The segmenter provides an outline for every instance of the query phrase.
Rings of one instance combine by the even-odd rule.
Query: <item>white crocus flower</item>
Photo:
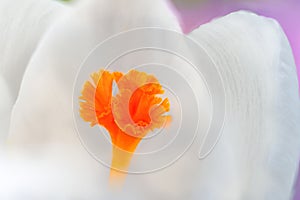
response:
[[[75,78],[80,66],[86,57],[95,46],[113,35],[133,29],[147,27],[157,27],[180,32],[175,18],[163,1],[155,0],[151,1],[143,0],[102,1],[92,0],[78,5],[75,9],[69,11],[63,19],[55,24],[47,33],[32,56],[24,77],[18,100],[14,107],[8,144],[10,159],[6,159],[1,171],[1,197],[8,199],[33,199],[37,198],[66,199],[188,199],[225,200],[258,199],[283,200],[291,198],[293,184],[298,165],[300,143],[299,124],[299,102],[295,66],[288,42],[279,25],[272,20],[245,12],[234,13],[200,27],[188,35],[203,47],[215,64],[223,81],[226,95],[226,120],[222,136],[211,154],[203,160],[197,159],[199,147],[197,142],[173,165],[154,173],[139,175],[129,174],[121,190],[116,192],[109,188],[107,182],[109,170],[94,160],[85,150],[78,139],[73,118],[72,95]],[[203,57],[203,52],[196,53],[191,47],[190,52],[197,57]],[[145,164],[135,160],[137,165]]]

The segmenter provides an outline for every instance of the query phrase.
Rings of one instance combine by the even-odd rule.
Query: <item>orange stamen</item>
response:
[[[87,81],[84,85],[80,99],[80,115],[84,121],[89,122],[91,126],[98,124],[106,128],[110,135],[113,146],[113,156],[111,166],[111,178],[119,177],[123,176],[116,171],[126,171],[129,165],[132,156],[141,139],[146,136],[149,132],[162,127],[164,123],[169,122],[171,117],[163,114],[169,111],[170,104],[167,98],[163,100],[155,95],[164,94],[161,86],[156,78],[143,72],[132,70],[124,75],[119,72],[110,73],[109,71],[101,70],[91,75],[92,81]],[[118,92],[116,96],[112,96],[113,85],[113,81],[117,82]]]

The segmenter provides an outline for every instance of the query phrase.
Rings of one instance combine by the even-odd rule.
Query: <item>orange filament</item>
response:
[[[164,94],[164,91],[156,78],[143,72],[132,70],[124,75],[119,72],[112,72],[101,70],[91,75],[92,81],[85,82],[80,99],[80,115],[84,121],[89,122],[91,126],[98,124],[106,128],[110,135],[113,146],[113,156],[111,166],[111,178],[123,176],[116,171],[126,171],[129,165],[132,156],[141,139],[147,135],[147,133],[163,126],[165,122],[170,121],[170,116],[164,114],[169,111],[170,104],[168,99],[163,99],[155,95]],[[118,92],[116,96],[112,96],[113,84],[114,80],[118,88]]]

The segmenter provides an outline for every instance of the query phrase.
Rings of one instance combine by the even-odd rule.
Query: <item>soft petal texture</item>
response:
[[[189,32],[191,31],[200,25],[206,23],[214,18],[228,14],[228,13],[242,9],[252,11],[264,16],[271,17],[277,20],[281,25],[287,36],[292,48],[298,73],[298,76],[299,92],[300,90],[300,26],[299,22],[300,16],[300,1],[296,0],[231,0],[227,1],[217,0],[170,0],[170,4],[173,8],[179,19],[182,28],[184,32]],[[296,195],[294,199],[300,199],[300,167],[299,170],[299,175],[296,188]]]
[[[207,50],[215,62],[223,78],[227,99],[227,118],[222,138],[219,147],[230,143],[229,150],[231,158],[235,165],[234,171],[229,172],[223,169],[221,173],[222,179],[218,184],[225,183],[228,192],[223,195],[219,193],[211,194],[211,199],[247,199],[282,200],[291,198],[298,165],[300,148],[300,103],[298,93],[296,70],[290,46],[284,33],[276,21],[257,16],[253,14],[244,12],[227,15],[221,20],[215,20],[210,24],[204,25],[190,34],[194,38]],[[230,169],[232,163],[226,162],[221,166]],[[229,173],[234,173],[236,177],[226,177]],[[204,185],[205,189],[216,185]],[[202,195],[204,189],[200,189],[198,193]],[[209,168],[209,173],[213,173],[214,169]],[[218,156],[217,151],[212,154]],[[219,155],[228,156],[221,153]]]
[[[187,33],[198,27],[200,25],[206,23],[214,18],[222,16],[235,11],[241,10],[248,10],[264,16],[274,18],[280,23],[288,37],[292,48],[295,59],[298,72],[298,76],[299,88],[300,88],[300,29],[299,21],[300,15],[300,1],[294,0],[231,0],[227,1],[217,0],[170,0],[171,4],[179,19],[183,31]]]
[[[106,186],[109,174],[109,170],[97,162],[87,153],[78,140],[73,121],[72,98],[73,86],[77,72],[83,60],[94,47],[108,37],[123,31],[139,27],[160,27],[180,31],[176,19],[163,1],[159,0],[119,0],[101,1],[95,0],[93,1],[83,1],[78,3],[74,11],[70,10],[68,15],[52,28],[41,42],[32,58],[24,77],[19,98],[14,109],[9,141],[10,149],[18,154],[25,153],[36,159],[34,166],[36,172],[30,177],[25,175],[33,173],[25,168],[23,172],[19,167],[16,171],[23,175],[25,181],[17,184],[18,191],[28,194],[30,198],[52,197],[56,199],[70,199],[74,198],[85,199],[110,199],[114,197],[105,197],[108,193]],[[3,191],[11,191],[14,186],[5,184],[5,180],[1,179]],[[140,199],[144,196],[141,191],[135,195],[136,188],[131,188],[136,199]],[[30,189],[34,186],[38,189],[34,192]],[[52,180],[40,182],[41,178],[48,180]],[[14,197],[15,193],[6,194]],[[124,195],[123,199],[130,198]],[[14,170],[9,170],[12,175]],[[31,180],[29,185],[27,179]]]
[[[81,63],[95,46],[112,35],[135,28],[142,27],[159,27],[180,31],[176,19],[168,9],[166,4],[159,0],[151,2],[146,1],[134,1],[130,2],[126,0],[119,1],[115,0],[110,2],[102,1],[91,1],[83,2],[77,9],[70,11],[69,16],[65,18],[48,32],[46,39],[41,42],[37,51],[33,57],[27,71],[26,72],[20,95],[20,99],[14,112],[14,120],[21,125],[12,125],[12,138],[22,141],[25,140],[32,142],[42,141],[43,142],[48,142],[46,138],[42,138],[38,135],[43,134],[39,131],[33,131],[31,134],[39,137],[28,137],[26,129],[37,129],[42,128],[41,131],[52,127],[52,123],[61,122],[72,119],[65,117],[70,117],[72,112],[70,105],[72,98],[73,85],[75,80],[76,74],[79,69]],[[35,117],[42,117],[43,127],[36,126],[37,124]],[[45,112],[44,109],[49,109],[48,106],[54,106],[50,113]],[[50,99],[42,93],[49,93],[49,89],[52,93]],[[35,116],[31,116],[32,112],[31,109],[38,111]],[[51,115],[56,116],[56,120],[51,118]],[[64,115],[56,115],[63,111]],[[20,106],[24,103],[29,106]],[[57,136],[62,136],[57,131]],[[18,133],[16,138],[14,133]],[[32,108],[28,105],[29,101]],[[22,120],[25,116],[26,121]],[[39,67],[43,64],[43,68]],[[22,132],[27,134],[22,135]],[[127,7],[127,9],[122,8]]]
[[[63,6],[54,1],[46,0],[41,1],[39,0],[1,0],[0,3],[0,91],[2,98],[0,104],[0,142],[1,144],[7,135],[12,107],[17,97],[24,72],[28,63],[42,36],[58,15],[63,10]]]

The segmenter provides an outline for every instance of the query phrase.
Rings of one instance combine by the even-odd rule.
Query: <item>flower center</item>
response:
[[[91,126],[99,125],[105,127],[109,133],[113,144],[112,173],[115,170],[126,171],[129,165],[132,155],[140,141],[149,132],[162,127],[166,121],[170,121],[171,116],[164,114],[169,111],[170,106],[168,98],[164,99],[157,96],[164,93],[162,87],[154,76],[133,69],[124,75],[120,72],[112,72],[101,70],[91,74],[91,81],[86,81],[82,91],[82,96],[79,97],[80,101],[80,115],[83,120],[90,123]],[[113,97],[112,90],[113,81],[117,84],[118,90],[117,94]],[[114,176],[115,172],[110,174]]]

